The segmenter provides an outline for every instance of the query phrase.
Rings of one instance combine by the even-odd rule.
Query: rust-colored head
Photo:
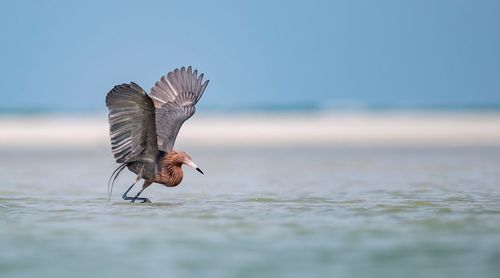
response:
[[[186,153],[182,151],[176,152],[174,151],[168,155],[170,159],[172,164],[176,164],[180,166],[184,164],[196,170],[202,174],[204,174],[202,170],[193,162],[190,156]]]

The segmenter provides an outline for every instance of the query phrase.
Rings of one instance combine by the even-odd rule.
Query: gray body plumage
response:
[[[149,96],[139,85],[134,83],[117,85],[106,95],[106,104],[109,110],[108,120],[110,127],[111,145],[112,151],[117,162],[127,166],[130,170],[138,175],[137,179],[144,179],[148,181],[153,181],[161,166],[159,162],[164,154],[172,152],[176,137],[183,123],[195,113],[195,105],[201,97],[208,84],[208,80],[203,83],[203,74],[197,77],[197,71],[192,72],[191,67],[186,68],[182,67],[171,72],[161,78],[154,86]]]

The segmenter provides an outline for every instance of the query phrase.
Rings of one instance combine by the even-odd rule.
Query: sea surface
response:
[[[187,150],[206,175],[185,167],[184,183],[173,189],[154,184],[142,194],[152,200],[153,204],[130,204],[119,197],[133,181],[131,173],[124,173],[117,181],[110,201],[107,196],[107,180],[115,166],[109,149],[51,150],[0,150],[0,277],[353,277],[500,277],[500,148],[345,148],[337,147],[324,149],[263,148],[245,149],[197,149]]]

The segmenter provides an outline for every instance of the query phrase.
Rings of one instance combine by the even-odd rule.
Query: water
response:
[[[309,149],[193,150],[189,152],[195,161],[205,172],[204,177],[188,168],[183,183],[177,189],[154,185],[143,192],[154,204],[128,204],[119,197],[133,178],[129,173],[118,179],[111,202],[106,199],[106,182],[114,167],[109,150],[51,151],[1,151],[0,224],[0,277],[131,277],[136,276],[203,277],[500,277],[500,149],[491,148],[431,149],[374,149],[368,148],[336,149]]]

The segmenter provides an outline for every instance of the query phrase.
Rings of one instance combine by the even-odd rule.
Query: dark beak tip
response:
[[[204,173],[200,168],[196,168],[197,171],[204,175]]]

